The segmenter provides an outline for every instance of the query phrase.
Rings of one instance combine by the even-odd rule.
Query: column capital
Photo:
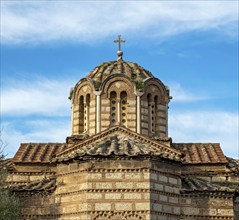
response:
[[[136,91],[133,93],[137,96],[141,96],[145,93],[144,92]]]
[[[96,96],[100,96],[102,93],[102,91],[93,91],[93,92]]]

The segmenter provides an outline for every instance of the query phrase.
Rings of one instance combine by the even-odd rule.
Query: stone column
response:
[[[89,127],[88,124],[90,123],[88,122],[89,120],[88,121],[89,116],[88,118],[89,114],[89,107],[87,102],[85,100],[84,105],[84,112],[85,110],[84,119],[84,131],[87,132]]]
[[[99,133],[101,130],[101,98],[100,100],[101,91],[95,91],[94,93],[96,96],[96,133]]]
[[[117,125],[121,124],[121,102],[120,104],[121,100],[119,99],[116,100],[117,106],[117,124],[116,122]]]
[[[137,120],[136,123],[137,127],[136,128],[136,132],[140,134],[141,132],[141,97],[143,94],[143,92],[135,92],[136,98],[136,103],[137,101],[136,106],[137,104],[136,115]]]

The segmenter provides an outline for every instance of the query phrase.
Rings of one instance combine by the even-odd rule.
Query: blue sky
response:
[[[238,158],[239,149],[238,120],[238,1],[89,1],[1,1],[1,138],[6,146],[5,151],[9,157],[13,156],[21,142],[64,142],[66,137],[70,135],[71,118],[70,104],[68,97],[70,89],[96,66],[103,62],[117,59],[117,45],[112,42],[120,32],[126,41],[122,46],[124,53],[124,60],[135,62],[151,72],[169,86],[173,98],[170,103],[169,116],[169,134],[175,142],[219,142],[224,152],[227,156]]]

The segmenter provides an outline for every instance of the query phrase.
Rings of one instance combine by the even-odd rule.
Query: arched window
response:
[[[158,96],[155,96],[154,98],[154,102],[152,108],[152,132],[156,133],[157,127],[157,119],[158,121],[157,112],[158,100]]]
[[[84,111],[84,130],[85,132],[89,130],[89,123],[90,107],[90,94],[87,94],[86,97],[86,101],[84,107],[85,108]]]
[[[124,90],[122,93],[121,91],[120,98],[120,105],[121,103],[120,112],[120,124],[123,126],[127,127],[127,94]]]
[[[152,131],[152,102],[151,104],[152,100],[152,97],[150,93],[147,95],[148,110],[148,132],[149,136],[151,135]]]
[[[79,133],[83,133],[84,131],[84,117],[85,119],[84,112],[84,96],[80,96],[79,111]]]
[[[117,108],[116,97],[117,95],[115,91],[112,91],[110,94],[110,123],[111,125],[115,125],[117,120]]]

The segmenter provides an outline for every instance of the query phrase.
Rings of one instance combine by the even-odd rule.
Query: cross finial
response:
[[[122,59],[123,52],[121,50],[121,43],[125,43],[126,41],[127,40],[122,40],[121,37],[120,33],[118,36],[118,39],[113,41],[116,43],[118,43],[118,50],[117,54],[118,56],[118,60],[121,59]]]

